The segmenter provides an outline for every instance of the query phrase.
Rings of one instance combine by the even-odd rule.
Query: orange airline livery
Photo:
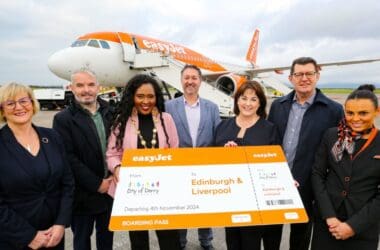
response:
[[[163,85],[168,84],[178,90],[182,90],[180,82],[180,72],[185,64],[192,64],[198,66],[202,71],[204,84],[200,88],[200,96],[211,100],[217,104],[222,116],[231,116],[233,103],[232,97],[238,87],[247,79],[255,79],[266,87],[270,87],[283,94],[287,94],[291,90],[286,85],[264,73],[273,72],[280,73],[290,68],[289,66],[281,67],[259,68],[256,64],[259,36],[259,31],[257,28],[254,33],[245,59],[251,64],[247,66],[242,66],[220,63],[182,45],[134,34],[121,32],[99,32],[86,34],[80,37],[68,48],[59,51],[50,56],[48,63],[49,68],[54,74],[63,79],[70,80],[71,74],[80,69],[86,68],[95,72],[99,81],[102,86],[111,86],[124,87],[127,81],[136,74],[145,73],[156,77]],[[342,65],[374,62],[380,59],[368,59],[326,63],[319,64],[323,66]]]

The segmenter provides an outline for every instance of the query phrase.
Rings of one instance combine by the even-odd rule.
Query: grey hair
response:
[[[73,83],[75,75],[82,73],[88,74],[89,75],[95,79],[95,83],[98,84],[98,82],[97,77],[95,72],[87,68],[82,68],[78,70],[77,70],[72,73],[70,78],[70,82]]]

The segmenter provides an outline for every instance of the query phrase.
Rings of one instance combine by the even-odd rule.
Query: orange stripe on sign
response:
[[[195,214],[158,215],[142,216],[112,216],[110,222],[109,229],[112,231],[139,230],[162,229],[175,229],[190,228],[207,227],[211,226],[213,227],[236,226],[244,226],[256,224],[261,224],[260,213],[259,211],[249,212],[245,211],[243,212],[235,212]]]
[[[308,221],[307,215],[304,209],[280,209],[282,210],[260,211],[245,211],[233,212],[215,213],[193,214],[180,214],[136,216],[112,216],[110,221],[109,228],[112,231],[143,230],[153,230],[174,229],[191,228],[214,227],[231,227],[255,225],[277,224],[296,223],[303,223]]]
[[[202,165],[225,164],[234,164],[259,163],[284,162],[285,158],[280,146],[251,146],[247,147],[215,147],[193,148],[158,149],[128,149],[124,151],[122,162],[122,166],[167,166]]]
[[[261,211],[262,221],[263,219],[263,224],[278,224],[299,223],[305,223],[309,220],[307,214],[303,208],[298,208],[300,209],[287,209],[271,210],[267,210]]]

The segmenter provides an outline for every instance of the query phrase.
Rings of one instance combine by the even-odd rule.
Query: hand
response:
[[[333,237],[334,237],[338,240],[345,240],[353,236],[355,233],[351,227],[346,222],[342,222],[337,219],[339,222],[339,223],[332,225],[334,226],[329,227],[329,230]],[[337,221],[333,222],[336,223],[336,222]]]
[[[120,165],[119,165],[114,168],[113,179],[115,183],[118,183],[119,181],[119,175],[120,169]]]
[[[113,177],[111,176],[107,178],[102,180],[102,182],[98,189],[98,192],[101,193],[106,193],[108,190],[111,183],[113,179]]]
[[[34,238],[29,244],[28,247],[32,249],[38,249],[42,247],[46,247],[50,239],[50,232],[49,230],[45,230],[43,231],[37,231],[37,233]]]
[[[46,246],[47,247],[54,247],[59,244],[62,239],[63,238],[65,229],[63,225],[53,225],[50,229],[50,239]]]
[[[294,184],[297,189],[300,185],[298,181],[294,180]]]
[[[235,147],[239,145],[233,141],[227,141],[229,142],[225,143],[224,147]]]

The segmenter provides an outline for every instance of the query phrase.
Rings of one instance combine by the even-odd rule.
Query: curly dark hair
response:
[[[164,98],[160,87],[156,79],[148,75],[144,74],[138,74],[130,79],[126,85],[122,94],[121,100],[118,104],[116,109],[115,116],[111,129],[116,137],[116,143],[115,145],[117,149],[121,149],[122,147],[126,124],[129,118],[132,114],[132,111],[135,105],[134,100],[134,96],[138,88],[145,84],[151,84],[154,90],[156,98],[156,106],[158,110],[161,123],[163,127],[166,138],[166,141],[170,148],[168,136],[164,122],[161,113],[165,111]],[[116,130],[120,131],[116,135]]]

